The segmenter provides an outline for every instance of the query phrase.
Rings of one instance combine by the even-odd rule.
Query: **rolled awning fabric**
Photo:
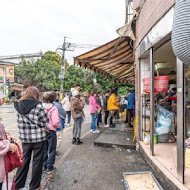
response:
[[[180,60],[186,64],[190,64],[190,0],[176,0],[175,10],[174,17],[172,35],[172,44],[173,50],[175,54]]]

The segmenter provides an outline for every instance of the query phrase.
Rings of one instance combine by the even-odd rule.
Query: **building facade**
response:
[[[190,189],[190,184],[188,179],[190,175],[190,170],[187,166],[188,158],[185,158],[187,148],[185,146],[185,140],[189,138],[189,127],[190,123],[188,118],[189,110],[188,106],[190,99],[190,86],[188,77],[189,70],[189,66],[182,63],[175,55],[172,48],[171,38],[174,14],[175,10],[175,0],[133,0],[134,12],[136,16],[135,40],[134,45],[135,81],[136,91],[136,115],[138,118],[138,128],[136,129],[137,137],[137,141],[140,143],[141,147],[155,165],[167,176],[171,183],[174,183],[178,189]],[[166,107],[173,113],[172,128],[172,140],[168,137],[170,141],[163,143],[158,143],[154,141],[157,117],[158,112],[157,109],[158,104],[161,105],[164,99],[164,96],[160,99],[161,93],[155,93],[154,86],[155,81],[154,79],[156,75],[159,76],[169,76],[169,87],[172,85],[176,85],[177,94],[176,92],[177,101],[172,101],[171,107]],[[143,81],[148,78],[150,79],[150,93],[145,92]],[[145,138],[149,140],[148,144],[143,143]],[[146,128],[149,123],[150,125],[150,131]]]

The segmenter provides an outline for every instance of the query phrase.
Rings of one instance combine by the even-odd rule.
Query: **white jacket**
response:
[[[71,111],[70,101],[69,100],[69,96],[66,96],[61,102],[62,105],[66,112],[67,111]]]

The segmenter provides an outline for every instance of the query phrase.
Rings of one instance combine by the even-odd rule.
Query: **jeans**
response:
[[[44,156],[43,167],[48,169],[50,170],[52,169],[55,162],[56,152],[57,140],[57,136],[55,131],[51,130],[50,129],[50,134],[48,134],[47,141],[46,139],[44,150]]]
[[[66,114],[68,118],[67,119],[67,124],[70,124],[71,120],[71,111],[66,111]]]
[[[96,114],[94,113],[92,114],[91,115],[91,130],[95,131],[96,129]]]
[[[0,190],[2,190],[2,183],[0,183]]]
[[[101,119],[99,118],[101,118],[101,114],[96,114],[96,125],[98,129],[99,125]]]
[[[32,176],[30,184],[30,190],[37,189],[41,186],[40,185],[42,173],[43,162],[44,148],[45,141],[41,142],[35,143],[22,143],[23,153],[24,160],[24,164],[22,167],[18,168],[16,174],[15,189],[20,189],[24,187],[25,185],[26,180],[30,164],[32,154],[33,152],[32,170]]]
[[[73,136],[73,138],[79,138],[80,140],[81,132],[82,118],[77,118],[79,119],[74,120]]]

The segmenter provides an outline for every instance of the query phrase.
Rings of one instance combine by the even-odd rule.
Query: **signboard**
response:
[[[8,78],[10,83],[14,83],[14,66],[7,65],[6,68],[6,81]],[[3,83],[4,81],[4,70],[5,66],[4,65],[0,65],[0,83]]]

